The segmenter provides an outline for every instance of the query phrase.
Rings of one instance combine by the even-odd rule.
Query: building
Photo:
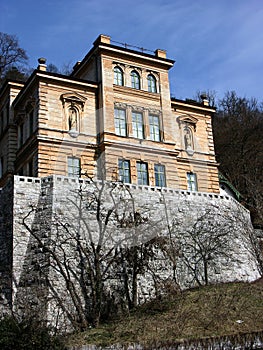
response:
[[[80,265],[85,268],[77,243],[82,242],[87,252],[86,259],[93,257],[87,247],[97,242],[100,249],[110,249],[103,255],[107,257],[124,243],[128,246],[158,238],[175,242],[176,250],[171,258],[159,247],[154,248],[155,255],[150,261],[151,267],[136,274],[136,299],[141,302],[160,294],[172,281],[184,289],[201,283],[240,280],[253,280],[259,277],[257,262],[251,248],[249,233],[252,229],[248,211],[226,192],[220,194],[217,163],[215,159],[211,120],[215,109],[210,107],[204,95],[201,102],[171,98],[168,73],[175,62],[166,58],[165,50],[157,50],[151,54],[114,45],[108,36],[100,35],[85,58],[75,65],[71,77],[47,72],[45,59],[39,59],[39,65],[26,83],[7,81],[0,92],[0,240],[0,314],[12,311],[32,314],[32,304],[40,318],[48,320],[52,323],[69,325],[68,311],[77,316],[68,286],[74,286],[76,293],[83,288],[76,276],[88,276],[79,272]],[[125,261],[107,269],[107,289],[116,299],[123,294],[123,283],[131,284],[131,275]],[[213,258],[207,266],[210,280],[204,279],[202,261],[193,249],[192,240],[197,231],[203,243],[216,242],[216,254],[212,244]],[[88,278],[86,294],[79,299],[88,311],[92,293]],[[70,283],[64,279],[61,271],[65,266]],[[126,219],[126,226],[117,221],[116,216]],[[135,218],[135,214],[141,218],[141,229]],[[103,186],[106,192],[96,196]],[[85,194],[86,202],[79,204]],[[95,200],[104,198],[103,204]],[[127,279],[123,279],[125,269]]]
[[[4,185],[9,177],[15,174],[27,176],[40,177],[51,175],[85,176],[110,180],[120,180],[127,183],[219,193],[217,164],[215,158],[211,122],[211,118],[215,110],[209,106],[204,95],[202,104],[189,100],[179,100],[170,96],[169,78],[168,74],[175,61],[166,58],[166,52],[159,49],[150,54],[115,45],[107,35],[100,35],[84,59],[76,64],[70,77],[47,72],[45,59],[39,59],[39,65],[25,84],[9,81],[2,88],[0,94],[1,125],[0,130],[0,186]]]

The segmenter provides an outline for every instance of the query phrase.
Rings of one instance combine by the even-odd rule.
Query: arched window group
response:
[[[130,74],[130,85],[132,88],[140,90],[142,85],[141,82],[141,77],[137,70],[132,70]],[[124,73],[122,69],[118,66],[114,66],[114,84],[120,86],[124,86]],[[149,73],[147,77],[147,88],[148,92],[157,93],[157,82],[156,78],[153,74]]]

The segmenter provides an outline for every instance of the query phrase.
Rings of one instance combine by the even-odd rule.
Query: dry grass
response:
[[[225,284],[203,287],[168,296],[160,300],[154,300],[139,307],[131,314],[115,320],[96,329],[92,329],[80,334],[71,336],[69,342],[74,345],[89,344],[103,345],[119,343],[119,344],[138,343],[146,345],[163,342],[172,342],[183,339],[194,339],[204,337],[208,337],[219,336],[259,331],[263,331],[263,283],[230,283]]]

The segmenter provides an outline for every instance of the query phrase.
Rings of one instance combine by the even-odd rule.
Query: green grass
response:
[[[88,330],[80,334],[71,335],[68,340],[69,345],[93,344],[100,345],[138,343],[146,346],[151,344],[163,342],[173,342],[177,340],[229,335],[259,331],[263,331],[263,282],[253,283],[232,283],[208,286],[194,289],[171,295],[146,303],[135,310],[129,315],[124,316],[98,328]]]

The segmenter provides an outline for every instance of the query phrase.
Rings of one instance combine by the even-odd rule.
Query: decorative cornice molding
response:
[[[70,92],[62,94],[60,98],[64,106],[67,103],[71,104],[72,106],[76,105],[80,105],[83,112],[84,105],[87,99],[87,98],[83,96],[78,93],[74,92]]]
[[[177,119],[177,120],[179,124],[180,128],[184,125],[192,126],[194,129],[195,131],[196,129],[196,125],[198,121],[198,119],[188,114],[184,114],[186,115],[179,116]]]

